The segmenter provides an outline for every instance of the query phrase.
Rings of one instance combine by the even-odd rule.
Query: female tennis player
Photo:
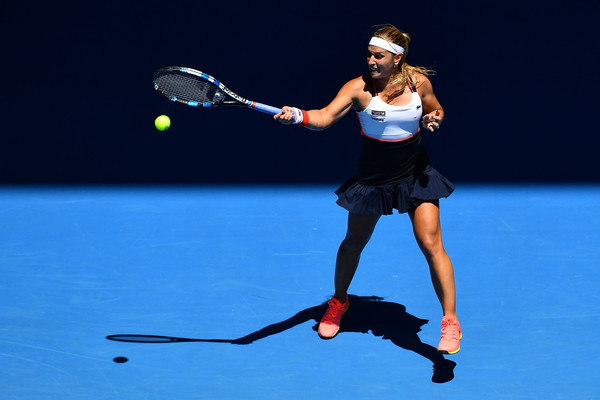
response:
[[[432,85],[427,76],[431,71],[421,67],[412,66],[406,63],[410,36],[387,24],[375,32],[369,43],[367,53],[368,73],[354,79],[344,85],[330,104],[321,109],[308,111],[286,106],[274,118],[284,124],[298,124],[312,130],[322,130],[329,127],[353,109],[358,115],[362,136],[362,146],[357,175],[337,189],[337,203],[349,212],[347,233],[338,250],[335,272],[335,292],[319,325],[318,332],[322,339],[331,339],[338,333],[342,316],[349,306],[347,292],[357,268],[361,253],[370,238],[381,215],[393,215],[393,209],[409,215],[416,240],[428,263],[434,288],[443,309],[442,334],[437,351],[447,354],[457,353],[460,349],[461,331],[456,312],[456,298],[453,265],[443,246],[440,220],[439,199],[447,197],[454,191],[454,185],[431,166],[420,136],[420,125],[432,132],[439,129],[444,118],[444,111],[433,92]]]

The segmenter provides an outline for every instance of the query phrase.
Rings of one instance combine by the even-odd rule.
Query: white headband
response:
[[[403,55],[404,51],[404,48],[396,44],[387,41],[381,38],[377,37],[372,37],[369,43],[369,45],[371,45],[379,47],[388,51],[394,54],[399,54]]]

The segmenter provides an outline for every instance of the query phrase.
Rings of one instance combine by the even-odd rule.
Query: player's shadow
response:
[[[406,307],[400,304],[384,301],[382,297],[370,296],[361,296],[349,295],[350,307],[343,317],[338,335],[349,332],[370,333],[385,340],[389,340],[397,346],[417,353],[432,362],[434,371],[432,381],[438,383],[448,382],[454,378],[454,369],[456,363],[447,359],[432,346],[422,342],[418,335],[423,325],[428,324],[427,320],[418,318],[406,312]],[[109,335],[108,339],[116,341],[157,343],[174,342],[217,342],[247,345],[254,342],[279,333],[311,320],[317,322],[313,329],[317,330],[318,323],[327,309],[327,303],[303,310],[286,320],[269,325],[259,330],[237,339],[191,339],[149,335]]]

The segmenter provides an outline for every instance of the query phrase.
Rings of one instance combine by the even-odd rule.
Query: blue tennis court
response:
[[[460,320],[464,335],[460,354],[441,357],[433,350],[439,339],[441,312],[429,278],[426,262],[414,241],[407,216],[382,217],[349,290],[353,297],[340,334],[334,340],[322,341],[313,330],[332,291],[335,254],[345,232],[346,212],[335,204],[334,185],[282,186],[3,187],[0,191],[1,328],[0,333],[2,372],[0,383],[3,399],[393,399],[400,398],[423,399],[600,399],[597,369],[600,271],[600,185],[473,185],[458,184],[456,193],[441,203],[445,246],[455,265]],[[109,335],[163,336],[172,341],[146,343],[108,340]]]

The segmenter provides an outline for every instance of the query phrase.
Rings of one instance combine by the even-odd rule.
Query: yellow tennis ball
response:
[[[155,120],[155,126],[157,130],[163,131],[167,130],[170,126],[171,121],[169,117],[165,115],[159,115]]]

